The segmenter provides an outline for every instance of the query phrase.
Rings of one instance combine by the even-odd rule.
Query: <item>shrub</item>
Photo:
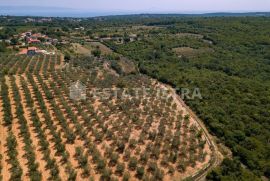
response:
[[[125,172],[123,176],[123,181],[128,181],[130,179],[130,175],[129,172]]]
[[[139,179],[143,179],[142,178],[144,174],[144,167],[138,167],[136,171],[136,175]]]
[[[128,165],[131,170],[135,170],[137,166],[137,162],[138,162],[136,157],[131,157]]]

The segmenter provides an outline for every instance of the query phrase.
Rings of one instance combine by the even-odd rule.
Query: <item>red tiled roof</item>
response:
[[[30,43],[38,43],[36,42],[40,43],[40,40],[29,38],[27,38],[27,42]]]
[[[27,49],[22,49],[19,54],[21,55],[26,54],[27,54],[28,49],[27,51]]]
[[[28,50],[37,50],[37,48],[35,47],[29,47]]]
[[[30,42],[40,42],[40,40],[35,40],[31,39]]]

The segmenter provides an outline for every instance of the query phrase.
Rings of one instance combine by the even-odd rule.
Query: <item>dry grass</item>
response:
[[[191,37],[201,39],[204,37],[203,35],[191,33],[177,33],[176,36],[179,37]]]
[[[103,44],[99,42],[88,42],[90,43],[86,43],[86,45],[90,45],[90,47],[95,48],[99,47],[98,48],[102,51],[100,52],[104,55],[107,55],[113,52],[112,51],[112,50]]]
[[[177,47],[179,48],[174,48],[172,49],[177,55],[181,57],[182,56],[189,57],[193,57],[203,53],[209,53],[213,52],[213,49],[209,48],[202,48],[196,49],[189,47]]]
[[[90,55],[91,54],[91,50],[93,50],[89,47],[86,48],[86,47],[78,43],[72,43],[71,46],[72,44],[72,48],[74,51],[76,53],[84,55]]]

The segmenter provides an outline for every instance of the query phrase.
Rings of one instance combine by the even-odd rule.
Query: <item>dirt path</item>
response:
[[[37,63],[37,62],[39,59],[39,57],[37,56],[35,57],[33,57],[26,68],[24,72],[24,73],[27,72],[33,72]]]
[[[62,53],[59,53],[60,55],[59,54],[60,58],[59,56],[60,60],[60,64],[56,64],[55,66],[55,70],[59,69],[63,69],[65,67],[65,63],[64,56]],[[58,58],[58,57],[57,56],[57,58]]]
[[[37,60],[33,57],[31,57],[31,58],[25,69],[25,72],[29,70],[30,65],[32,65],[32,62]]]
[[[106,70],[112,74],[113,75],[117,77],[119,77],[119,75],[115,70],[111,68],[108,62],[104,62],[103,66],[105,70]]]
[[[44,55],[44,59],[42,61],[41,66],[39,71],[40,73],[43,69],[45,65],[47,60],[46,57],[48,55]],[[50,55],[49,61],[50,63],[51,57]],[[44,70],[47,71],[47,70],[48,69]],[[49,64],[49,63],[48,62],[48,64]],[[47,67],[46,66],[46,68],[47,68]]]
[[[38,65],[40,61],[43,61],[41,59],[43,58],[40,56],[39,55],[36,61],[33,65],[33,72],[35,72],[35,70],[36,70]]]
[[[37,71],[35,72],[40,72],[41,71],[45,61],[46,61],[46,55],[42,55],[40,60],[38,62],[35,70]]]
[[[53,68],[54,70],[55,64],[55,60],[52,59],[56,57],[54,56],[52,56],[50,55],[48,66],[46,71],[52,71],[51,68]]]

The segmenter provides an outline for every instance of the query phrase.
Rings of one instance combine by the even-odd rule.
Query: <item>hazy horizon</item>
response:
[[[24,0],[23,2],[20,0],[2,0],[0,3],[0,15],[19,15],[54,16],[79,16],[84,14],[88,16],[92,14],[92,16],[107,15],[134,14],[147,13],[151,14],[156,13],[165,13],[188,14],[213,13],[216,12],[237,12],[241,13],[246,12],[270,12],[270,0],[257,0],[256,2],[253,0],[184,0],[181,1],[177,0],[139,0],[135,1],[113,0],[93,0],[90,2],[87,0],[79,0],[75,1],[67,0],[57,0],[59,1],[47,0],[46,2],[33,0]]]

